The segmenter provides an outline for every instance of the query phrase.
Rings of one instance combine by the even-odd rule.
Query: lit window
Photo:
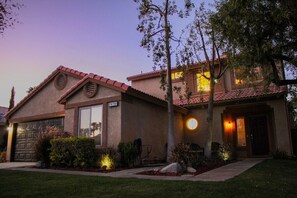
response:
[[[237,143],[239,147],[243,147],[246,146],[246,138],[245,123],[244,117],[240,117],[236,119],[237,135]]]
[[[204,76],[200,73],[198,73],[196,74],[197,82],[197,91],[210,91],[210,83],[208,79],[204,77],[205,76],[209,78],[210,78],[210,72],[204,72]]]
[[[248,82],[251,83],[251,82],[254,83],[259,82],[263,80],[263,77],[260,66],[255,68],[253,68],[249,71],[245,71],[244,68],[238,68],[234,70],[234,74],[235,84],[238,85],[244,84]]]
[[[173,72],[171,75],[172,80],[177,80],[183,77],[183,72]]]
[[[98,105],[96,106],[80,108],[79,113],[79,123],[78,136],[82,136],[91,137],[95,139],[95,144],[98,145],[102,145],[102,105]]]

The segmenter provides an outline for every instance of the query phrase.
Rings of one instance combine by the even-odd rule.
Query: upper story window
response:
[[[236,85],[240,85],[248,83],[254,83],[259,82],[263,80],[263,77],[260,66],[255,68],[250,69],[252,70],[246,71],[244,68],[240,68],[234,69],[234,75],[235,83]]]
[[[200,91],[210,91],[210,82],[207,78],[203,77],[205,76],[209,78],[210,76],[210,72],[204,72],[204,75],[200,74],[202,73],[198,73],[196,74],[197,84],[197,89],[198,93]]]
[[[97,106],[84,107],[79,109],[79,119],[78,136],[82,136],[91,137],[95,139],[95,144],[99,146],[103,145],[102,144],[102,111],[102,105],[95,105]]]
[[[174,80],[178,80],[182,78],[183,76],[183,72],[173,72],[171,75],[171,79]]]

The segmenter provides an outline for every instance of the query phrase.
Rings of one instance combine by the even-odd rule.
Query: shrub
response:
[[[192,161],[194,161],[195,156],[197,157],[194,152],[190,152],[192,151],[191,146],[191,144],[185,143],[178,143],[180,144],[176,145],[172,152],[172,160],[181,164],[182,165],[190,165]]]
[[[58,128],[53,126],[47,126],[44,131],[41,131],[37,137],[37,140],[34,147],[34,151],[36,159],[41,161],[42,162],[42,166],[48,166],[50,163],[50,156],[49,158],[51,146],[50,141],[51,139],[61,137],[66,137],[70,135],[66,132],[60,131],[62,130]]]
[[[120,162],[121,166],[125,166],[127,167],[134,166],[134,161],[136,160],[137,156],[137,151],[138,151],[136,146],[133,142],[129,142],[125,143],[124,142],[120,142],[118,146],[118,151],[120,154]]]
[[[221,144],[218,150],[218,157],[219,159],[224,161],[228,161],[232,160],[234,156],[233,155],[233,151],[232,147],[228,144],[223,144],[222,146]]]
[[[289,157],[286,151],[277,149],[277,151],[276,149],[273,153],[272,151],[272,155],[273,159],[288,159]]]
[[[0,163],[6,162],[6,152],[0,152]]]
[[[94,139],[86,137],[69,137],[67,138],[62,138],[52,139],[51,142],[51,146],[52,146],[50,155],[51,163],[52,166],[61,167],[81,167],[79,168],[91,167],[95,162],[96,156],[95,147],[95,143]]]

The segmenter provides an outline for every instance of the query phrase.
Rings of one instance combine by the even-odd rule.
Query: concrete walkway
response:
[[[26,171],[41,172],[53,173],[66,174],[76,175],[95,176],[105,176],[117,178],[137,178],[142,179],[165,180],[200,181],[224,181],[232,178],[244,172],[255,165],[263,161],[265,159],[246,159],[241,161],[229,164],[207,172],[201,174],[196,176],[189,174],[185,174],[181,176],[161,176],[141,175],[137,174],[137,173],[154,169],[159,167],[149,167],[130,169],[119,171],[112,172],[108,173],[88,172],[82,171],[72,171],[49,169],[42,169],[30,168],[30,166],[33,166],[37,163],[16,162],[0,163],[0,169],[5,169]]]

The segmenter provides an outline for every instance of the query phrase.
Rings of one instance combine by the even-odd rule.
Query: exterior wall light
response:
[[[190,130],[195,130],[198,126],[198,121],[194,118],[189,118],[186,123],[187,128]]]

